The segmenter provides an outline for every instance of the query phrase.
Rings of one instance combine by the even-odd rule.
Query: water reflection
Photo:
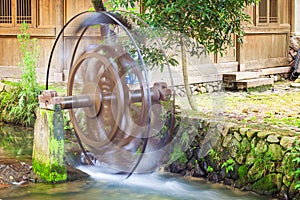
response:
[[[31,128],[20,127],[9,125],[0,125],[0,158],[16,158],[22,160],[26,160],[31,159],[32,150],[33,142],[33,129]]]
[[[0,187],[0,199],[9,199],[30,200],[28,199],[59,200],[65,199],[80,200],[84,199],[91,200],[140,200],[214,200],[218,199],[225,200],[264,200],[267,198],[248,192],[243,192],[218,184],[214,184],[208,183],[202,180],[186,179],[172,174],[159,173],[140,175],[135,175],[126,180],[124,175],[112,175],[106,174],[99,168],[84,166],[78,168],[91,175],[89,179],[79,181],[57,184],[51,184],[39,183],[37,184],[31,183],[24,185],[4,187]],[[33,131],[22,128],[5,126],[0,126],[0,157],[24,159],[30,159],[32,150],[32,145]]]

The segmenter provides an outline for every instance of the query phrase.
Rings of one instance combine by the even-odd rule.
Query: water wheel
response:
[[[70,118],[74,128],[80,146],[90,164],[107,167],[116,171],[130,174],[134,172],[139,173],[152,172],[164,162],[166,150],[162,150],[172,139],[172,130],[174,126],[174,95],[172,79],[169,69],[168,61],[158,39],[148,26],[140,20],[125,13],[121,14],[112,13],[104,12],[84,12],[77,15],[70,20],[61,31],[53,47],[49,61],[47,74],[46,89],[48,89],[51,74],[50,70],[54,68],[52,59],[56,53],[59,41],[66,35],[72,35],[63,39],[73,40],[73,47],[64,52],[64,59],[69,72],[66,96],[58,98],[63,109],[69,109]],[[158,68],[147,59],[151,49],[157,49],[165,66],[166,73],[162,74]]]

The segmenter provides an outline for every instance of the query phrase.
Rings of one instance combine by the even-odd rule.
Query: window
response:
[[[14,26],[22,23],[25,22],[28,24],[32,24],[32,0],[1,0],[0,9],[0,26],[2,23],[2,25],[6,24]]]
[[[3,24],[8,24],[12,23],[12,4],[11,0],[2,0],[2,3],[0,5],[0,23]]]
[[[257,23],[260,24],[265,24],[278,23],[278,0],[261,0],[258,5],[257,7],[258,19]]]
[[[25,22],[29,24],[33,23],[32,22],[31,5],[31,0],[17,0],[17,11],[16,20],[17,24],[21,24],[21,23]]]

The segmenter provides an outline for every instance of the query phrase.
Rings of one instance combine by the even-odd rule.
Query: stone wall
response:
[[[195,132],[195,136],[189,148],[185,153],[185,159],[178,159],[165,169],[171,172],[179,173],[183,175],[206,178],[213,182],[220,182],[247,191],[254,191],[260,194],[269,195],[275,198],[282,199],[300,199],[299,190],[294,189],[300,177],[294,174],[299,166],[300,160],[297,165],[295,159],[300,158],[300,145],[295,141],[299,141],[299,136],[287,135],[282,135],[279,133],[255,130],[247,128],[241,128],[234,124],[225,124],[213,122],[206,120],[192,118],[194,129],[188,128]]]
[[[221,81],[215,81],[213,82],[208,82],[200,83],[190,84],[191,95],[192,94],[194,95],[206,93],[218,92],[223,90],[223,82]],[[183,96],[187,95],[186,94],[186,91],[184,85],[180,85],[175,87],[176,95]]]

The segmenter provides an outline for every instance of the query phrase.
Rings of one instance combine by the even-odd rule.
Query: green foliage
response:
[[[253,143],[251,146],[251,152],[250,152],[254,158],[254,163],[256,163],[256,165],[260,167],[260,169],[264,171],[265,174],[270,171],[271,168],[274,163],[274,162],[271,161],[274,159],[274,155],[269,151],[266,152],[258,150],[260,151],[258,151],[254,145]]]
[[[39,55],[39,50],[36,39],[31,39],[28,30],[28,25],[24,22],[21,27],[21,33],[17,36],[20,47],[20,51],[22,55],[22,63],[23,71],[22,78],[21,82],[16,83],[13,85],[14,89],[9,91],[2,91],[0,94],[1,103],[0,106],[2,112],[1,115],[1,121],[4,118],[8,118],[8,121],[14,123],[28,126],[32,126],[35,120],[35,109],[38,105],[38,96],[41,92],[41,88],[38,84],[36,80],[36,67]]]
[[[227,173],[234,170],[234,167],[235,163],[234,159],[231,158],[231,159],[226,160],[221,166],[221,168],[225,168],[224,167],[226,168],[226,173]]]
[[[67,110],[61,110],[62,114],[63,114],[64,124],[64,129],[65,131],[69,131],[72,130],[73,127],[71,122],[69,114]]]
[[[220,157],[220,152],[216,152],[214,149],[210,149],[208,152],[208,154],[214,161],[219,162],[221,158]]]
[[[175,1],[171,0],[142,0],[117,0],[111,2],[113,8],[124,7],[127,9],[130,7],[141,6],[141,10],[140,17],[153,28],[165,30],[163,42],[168,44],[167,49],[176,48],[179,43],[180,48],[183,77],[185,87],[190,105],[193,110],[199,110],[197,105],[191,96],[189,86],[187,66],[187,52],[191,55],[200,57],[203,53],[218,53],[222,54],[229,46],[233,46],[235,37],[231,35],[236,35],[239,42],[242,42],[242,38],[244,35],[244,25],[250,22],[250,17],[244,12],[246,7],[247,6],[258,2],[260,0],[200,0],[202,1],[196,0],[179,0]],[[170,63],[178,64],[176,60],[172,59]],[[151,57],[155,59],[157,54],[152,54]],[[162,66],[160,70],[164,70]]]
[[[169,30],[177,31],[187,36],[189,41],[195,45],[191,46],[193,52],[197,54],[202,45],[206,48],[208,52],[223,52],[228,46],[233,44],[232,35],[233,34],[237,35],[240,41],[244,34],[244,30],[243,30],[245,22],[250,22],[250,18],[244,11],[247,6],[259,2],[259,0],[228,0],[224,1],[214,0],[189,0],[191,1],[181,0],[173,1],[169,0],[165,1],[157,0],[145,0],[141,2],[143,11],[141,16],[151,27],[163,27]],[[117,0],[111,2],[114,8],[123,7],[127,8],[136,6],[141,1],[137,0]]]
[[[208,165],[207,172],[209,172],[210,173],[214,171],[213,167],[209,166]]]
[[[294,146],[289,149],[291,151],[292,161],[294,162],[295,166],[295,171],[291,173],[294,175],[295,182],[296,180],[295,189],[299,191],[300,191],[300,148],[299,141],[296,141]]]

